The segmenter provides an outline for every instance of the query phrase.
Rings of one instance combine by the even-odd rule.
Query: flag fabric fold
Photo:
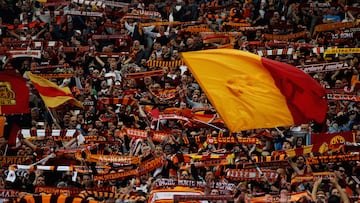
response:
[[[215,49],[202,51],[186,52],[182,53],[182,57],[185,62],[212,104],[217,110],[231,132],[237,132],[243,130],[262,128],[271,128],[279,126],[287,126],[307,123],[313,120],[320,122],[324,121],[327,108],[327,102],[325,98],[325,92],[318,82],[302,71],[288,64],[277,62],[251,53],[238,50],[228,49]]]
[[[78,107],[83,108],[83,107],[82,103],[75,99],[70,90],[69,87],[60,87],[54,83],[40,76],[35,75],[30,72],[26,72],[30,80],[36,89],[38,91],[46,106],[50,108],[56,108],[68,102],[73,105]]]

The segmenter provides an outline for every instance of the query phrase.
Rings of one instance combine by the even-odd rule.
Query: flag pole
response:
[[[261,169],[256,163],[253,159],[250,154],[251,152],[248,150],[249,149],[242,144],[240,143],[247,157],[251,163],[252,164],[254,165],[256,169],[259,173],[262,178],[264,178],[264,179],[266,183],[268,192],[269,192],[271,188],[270,189],[271,185],[268,179],[264,173],[263,173]]]
[[[196,119],[190,119],[200,123],[207,125],[221,131],[223,131],[225,130],[214,125],[200,120]]]
[[[6,145],[3,156],[6,156],[8,149],[8,144],[6,144]]]
[[[58,123],[56,118],[54,116],[49,108],[50,107],[46,107],[46,108],[48,111],[53,121],[58,128],[61,129],[61,127],[59,123]]]

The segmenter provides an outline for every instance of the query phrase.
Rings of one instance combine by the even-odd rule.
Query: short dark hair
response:
[[[341,200],[339,196],[335,195],[330,195],[330,197],[328,199],[328,203],[340,203]]]

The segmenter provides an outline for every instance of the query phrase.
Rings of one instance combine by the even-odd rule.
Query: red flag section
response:
[[[0,107],[1,113],[6,115],[15,114],[21,114],[30,112],[29,107],[29,89],[26,84],[26,79],[20,76],[21,75],[14,71],[4,71],[0,73]]]

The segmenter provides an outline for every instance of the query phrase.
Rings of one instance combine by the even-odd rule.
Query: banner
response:
[[[130,195],[129,194],[115,193],[115,191],[110,192],[108,191],[87,190],[80,193],[79,196],[85,199],[88,199],[89,197],[94,198],[97,200],[99,200],[98,202],[102,201],[105,199],[111,199],[118,200],[122,202],[143,202],[147,199],[144,196]]]
[[[99,162],[116,163],[122,165],[126,165],[139,164],[141,160],[140,161],[140,157],[136,156],[127,156],[113,155],[109,155],[93,154],[87,153],[85,159],[85,161],[90,162]],[[78,153],[74,156],[78,159],[79,159],[83,158],[81,152]]]
[[[311,165],[323,163],[334,163],[343,162],[358,161],[360,160],[360,156],[357,152],[357,154],[352,154],[338,155],[324,156],[320,156],[308,157],[306,161],[306,164]]]
[[[42,70],[47,70],[60,68],[61,69],[65,69],[70,66],[69,65],[68,63],[67,63],[63,63],[65,64],[57,65],[49,65],[43,66],[31,67],[31,71],[35,71],[37,70],[41,71]]]
[[[219,158],[221,159],[214,158],[216,159],[202,160],[197,160],[193,162],[193,164],[195,167],[196,168],[201,168],[215,166],[223,166],[227,165],[234,164],[233,158],[225,159],[227,158]],[[190,167],[190,163],[185,163],[181,169],[186,169]]]
[[[291,39],[295,39],[306,35],[307,33],[307,31],[303,31],[301,32],[300,32],[292,34],[284,35],[268,34],[264,34],[264,38],[268,40],[276,40],[287,41]]]
[[[285,49],[281,49],[265,50],[261,50],[257,51],[257,54],[260,56],[265,56],[282,55],[293,55],[295,53],[295,49],[293,48],[283,48]]]
[[[164,100],[168,100],[176,98],[177,94],[178,94],[178,90],[175,88],[170,88],[172,89],[168,88],[170,89],[165,89],[153,90],[152,93],[158,98],[163,101]]]
[[[262,168],[272,169],[276,169],[280,167],[286,167],[290,165],[286,159],[287,156],[286,155],[283,151],[282,153],[279,153],[279,155],[267,156],[252,156],[252,160],[256,163],[256,165]],[[251,162],[242,163],[244,169],[253,168],[255,168],[255,164]],[[241,163],[239,163],[240,164],[241,166]]]
[[[116,58],[119,57],[117,58],[124,56],[133,56],[128,52],[96,52],[95,55],[103,58],[108,57]]]
[[[155,22],[141,23],[139,24],[143,27],[154,26],[172,26],[181,25],[185,22],[175,21],[171,22],[167,21],[163,22]]]
[[[360,53],[360,48],[330,48],[326,50],[323,55],[323,58],[326,58],[326,55],[331,54],[347,54],[356,53]]]
[[[98,7],[105,8],[105,6],[117,7],[124,8],[128,7],[129,5],[128,3],[112,1],[107,1],[89,0],[71,0],[72,3],[75,3],[90,6],[94,6]]]
[[[274,161],[264,162],[260,162],[256,163],[257,166],[263,168],[269,169],[273,169],[284,168],[289,166],[289,162],[285,160],[281,160],[283,161]],[[244,169],[254,168],[256,167],[253,163],[247,162],[249,163],[244,163],[243,166]]]
[[[112,35],[92,35],[92,40],[101,40],[99,39],[104,40],[117,39],[121,39],[125,40],[129,39],[129,36],[127,35],[118,34],[114,34]]]
[[[22,197],[21,199],[15,199],[17,200],[11,199],[7,202],[9,203],[26,202],[37,203],[53,203],[57,202],[76,203],[80,203],[85,202],[85,199],[84,199],[80,197],[71,196],[63,195],[43,194],[39,195],[35,195],[27,193],[25,193]],[[88,200],[87,199],[88,203],[98,203],[98,201],[91,199],[92,200]]]
[[[330,30],[336,30],[342,28],[350,28],[355,26],[356,24],[356,22],[336,22],[334,23],[320,24],[315,26],[313,33],[313,35],[317,33],[318,32],[322,32]]]
[[[265,196],[255,197],[250,198],[249,200],[245,200],[246,203],[276,203],[280,202],[280,195],[274,195],[266,194]],[[305,191],[306,192],[302,192],[292,193],[286,197],[288,199],[284,200],[281,201],[285,202],[299,202],[300,199],[304,197],[305,197],[310,200],[312,199],[310,194],[309,193]]]
[[[311,133],[310,137],[311,141],[310,139],[311,144],[316,144],[321,145],[325,144],[329,146],[330,145],[334,145],[343,143],[348,142],[355,142],[356,131],[349,131],[347,132],[328,133]]]
[[[121,131],[117,131],[117,133],[116,135],[124,134],[124,132],[127,136],[145,140],[150,136],[153,141],[159,142],[163,142],[167,137],[171,136],[171,134],[170,132],[154,131],[150,131],[151,132],[151,136],[149,135],[149,131],[144,130],[129,128],[124,129],[126,130]]]
[[[86,191],[87,192],[91,192],[95,191],[100,192],[107,192],[112,191],[112,187],[108,187],[92,188],[82,189],[84,188],[68,187],[61,187],[43,186],[36,186],[35,189],[35,193],[44,193],[56,195],[63,195],[72,196],[76,196],[81,193]]]
[[[137,101],[136,100],[129,97],[117,98],[112,98],[114,97],[108,98],[102,97],[104,98],[100,98],[100,100],[103,104],[110,105],[117,104],[121,104],[125,106],[133,106],[135,105]]]
[[[162,18],[161,14],[159,12],[155,11],[151,11],[139,9],[135,9],[131,11],[131,14],[135,15],[146,16],[150,17],[151,18]]]
[[[73,166],[73,171],[77,171],[75,172],[85,174],[92,173],[93,173],[93,169],[86,166]],[[95,166],[95,171],[96,169],[97,174],[103,175],[104,174],[108,174],[111,168],[111,166]]]
[[[162,76],[164,75],[164,71],[162,70],[154,70],[152,71],[139,72],[133,73],[129,73],[125,75],[125,79],[137,79],[147,77],[158,76]]]
[[[35,73],[35,75],[48,79],[57,78],[68,78],[72,77],[73,74],[63,74],[59,73],[45,74],[41,74]]]
[[[178,67],[185,64],[184,63],[182,60],[172,61],[160,61],[154,60],[150,60],[145,64],[149,67]]]
[[[179,180],[160,178],[162,179],[157,179],[154,183],[153,187],[156,189],[158,188],[171,187],[180,186],[187,187],[204,188],[208,185],[207,184],[205,181],[185,180]],[[211,188],[213,188],[221,190],[228,190],[232,191],[236,189],[236,187],[233,183],[221,182],[212,182],[211,184]]]
[[[239,27],[251,27],[251,25],[247,23],[239,23],[229,22],[226,22],[222,23],[222,26],[226,26]]]
[[[236,23],[239,23],[244,21],[244,19],[231,17],[231,16],[220,15],[214,14],[208,14],[204,16],[206,17],[205,18],[209,19],[210,21],[214,19],[222,19],[224,21],[228,21]],[[249,26],[251,25],[246,24]]]
[[[306,73],[313,73],[324,72],[335,71],[339,70],[348,69],[350,68],[348,64],[347,63],[339,62],[333,62],[335,63],[330,63],[312,64],[309,65],[295,66],[302,70]]]
[[[255,169],[227,169],[226,174],[226,178],[233,180],[248,181],[263,181],[264,179],[263,174],[270,182],[274,182],[276,181],[278,177],[278,172],[277,174],[276,170],[267,170],[269,169],[262,170],[263,175],[259,173],[260,172]]]
[[[5,199],[9,198],[13,198],[18,197],[19,192],[18,190],[4,189],[0,189],[0,198]]]
[[[64,53],[81,53],[86,52],[90,50],[90,46],[81,46],[77,47],[63,47],[61,48]]]
[[[9,114],[21,114],[30,112],[29,105],[29,89],[26,84],[26,79],[19,74],[14,71],[2,71],[0,74],[0,114],[8,115]]]
[[[138,173],[136,169],[130,169],[132,170],[127,170],[122,172],[110,173],[102,175],[95,175],[93,179],[95,181],[103,181],[110,180],[123,179],[128,177],[137,176]]]
[[[173,196],[174,202],[174,203],[185,202],[193,202],[197,200],[199,201],[201,200],[205,200],[213,202],[216,202],[216,200],[225,201],[223,200],[230,201],[230,202],[234,200],[234,197],[231,195],[182,195],[176,194]]]
[[[2,167],[11,165],[16,164],[23,164],[25,161],[30,160],[33,158],[30,156],[1,156],[0,159],[0,166]]]
[[[331,94],[332,93],[327,93],[326,95],[326,99],[329,100],[341,100],[348,101],[359,102],[360,100],[360,96],[347,94],[339,94],[335,93]]]
[[[331,178],[335,178],[335,174],[332,172],[315,172],[311,174],[300,175],[296,175],[296,176],[292,178],[291,183],[292,184],[297,184],[307,182],[313,182],[320,178],[321,178],[325,180],[329,180]]]
[[[164,162],[164,158],[163,157],[159,157],[152,160],[141,163],[136,169],[133,169],[120,172],[106,174],[104,175],[97,175],[93,177],[94,181],[104,180],[108,180],[121,179],[133,176],[139,176],[146,173],[150,172],[162,166]]]
[[[78,134],[76,130],[77,129],[60,129],[62,130],[57,129],[51,130],[53,129],[21,129],[20,133],[22,137],[26,139],[29,138],[42,138],[51,136],[56,137],[68,137],[72,138],[77,136]]]
[[[11,50],[6,52],[10,57],[11,58],[20,58],[25,57],[41,59],[41,50]]]
[[[204,32],[212,32],[212,30],[207,26],[209,25],[201,24],[203,25],[195,26],[190,26],[181,30],[183,32],[197,33]]]
[[[250,137],[232,137],[234,136],[228,137],[224,137],[220,136],[218,137],[214,137],[207,139],[207,142],[211,144],[239,144],[237,143],[246,144],[260,144],[260,140],[258,138]]]
[[[140,164],[137,169],[137,175],[139,176],[145,174],[158,168],[162,166],[165,160],[164,159],[166,158],[162,157],[160,157],[149,161],[146,161]]]

